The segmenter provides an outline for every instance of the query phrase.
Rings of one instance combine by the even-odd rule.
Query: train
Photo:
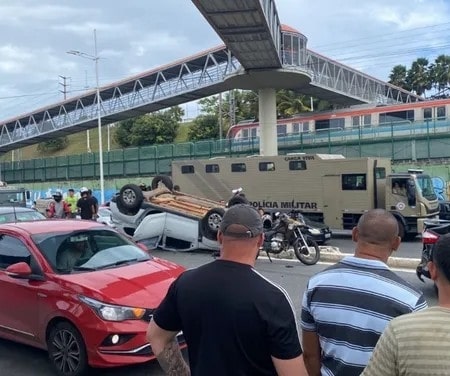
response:
[[[388,105],[363,104],[341,109],[303,113],[289,118],[281,118],[277,120],[277,133],[279,138],[301,138],[302,140],[315,139],[323,137],[359,137],[366,135],[390,137],[396,135],[417,134],[429,132],[436,133],[449,131],[450,98],[442,99],[426,100],[418,102]],[[231,126],[227,133],[227,139],[232,140],[235,145],[240,143],[259,139],[259,124],[257,120],[245,120]]]

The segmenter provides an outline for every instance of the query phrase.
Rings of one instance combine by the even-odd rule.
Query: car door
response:
[[[5,270],[8,266],[18,262],[25,262],[29,264],[33,271],[39,274],[40,268],[37,264],[36,260],[24,242],[17,237],[7,234],[0,234],[0,330],[10,335],[12,334],[19,340],[35,340],[38,333],[39,311],[38,307],[39,291],[43,282],[38,279],[21,279],[8,276]]]

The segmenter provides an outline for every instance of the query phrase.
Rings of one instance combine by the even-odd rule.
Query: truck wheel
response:
[[[212,240],[216,240],[218,231],[223,217],[226,211],[222,208],[211,208],[201,220],[201,229],[202,233],[207,239]]]
[[[173,184],[172,180],[169,176],[163,175],[159,175],[155,177],[154,177],[151,184],[151,189],[153,190],[157,188],[160,182],[168,189],[171,191],[173,190]]]
[[[117,198],[118,207],[125,209],[128,211],[137,211],[140,207],[144,199],[143,193],[140,187],[134,184],[125,184],[121,189]]]

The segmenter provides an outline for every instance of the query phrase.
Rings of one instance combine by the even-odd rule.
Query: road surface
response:
[[[328,266],[324,263],[313,266],[305,266],[298,262],[277,260],[272,263],[265,259],[257,260],[256,268],[264,275],[285,288],[291,296],[299,318],[300,300],[310,275],[311,276]],[[0,340],[0,375],[5,376],[46,376],[53,375],[45,352],[10,342]],[[91,375],[100,376],[162,376],[163,374],[156,362],[143,365],[110,370],[94,370]],[[154,255],[171,260],[190,268],[212,261],[210,254],[204,253],[175,253],[159,251],[155,251]],[[431,306],[437,304],[431,282],[424,284],[418,280],[414,273],[402,271],[398,273],[415,286],[423,290]],[[350,247],[352,241],[343,239],[342,244]]]

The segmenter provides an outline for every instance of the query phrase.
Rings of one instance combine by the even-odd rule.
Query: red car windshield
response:
[[[61,274],[74,273],[104,269],[149,260],[151,256],[132,242],[113,231],[107,230],[83,230],[85,231],[65,232],[64,233],[58,232],[32,235],[33,240],[41,252],[51,265],[54,271]]]

